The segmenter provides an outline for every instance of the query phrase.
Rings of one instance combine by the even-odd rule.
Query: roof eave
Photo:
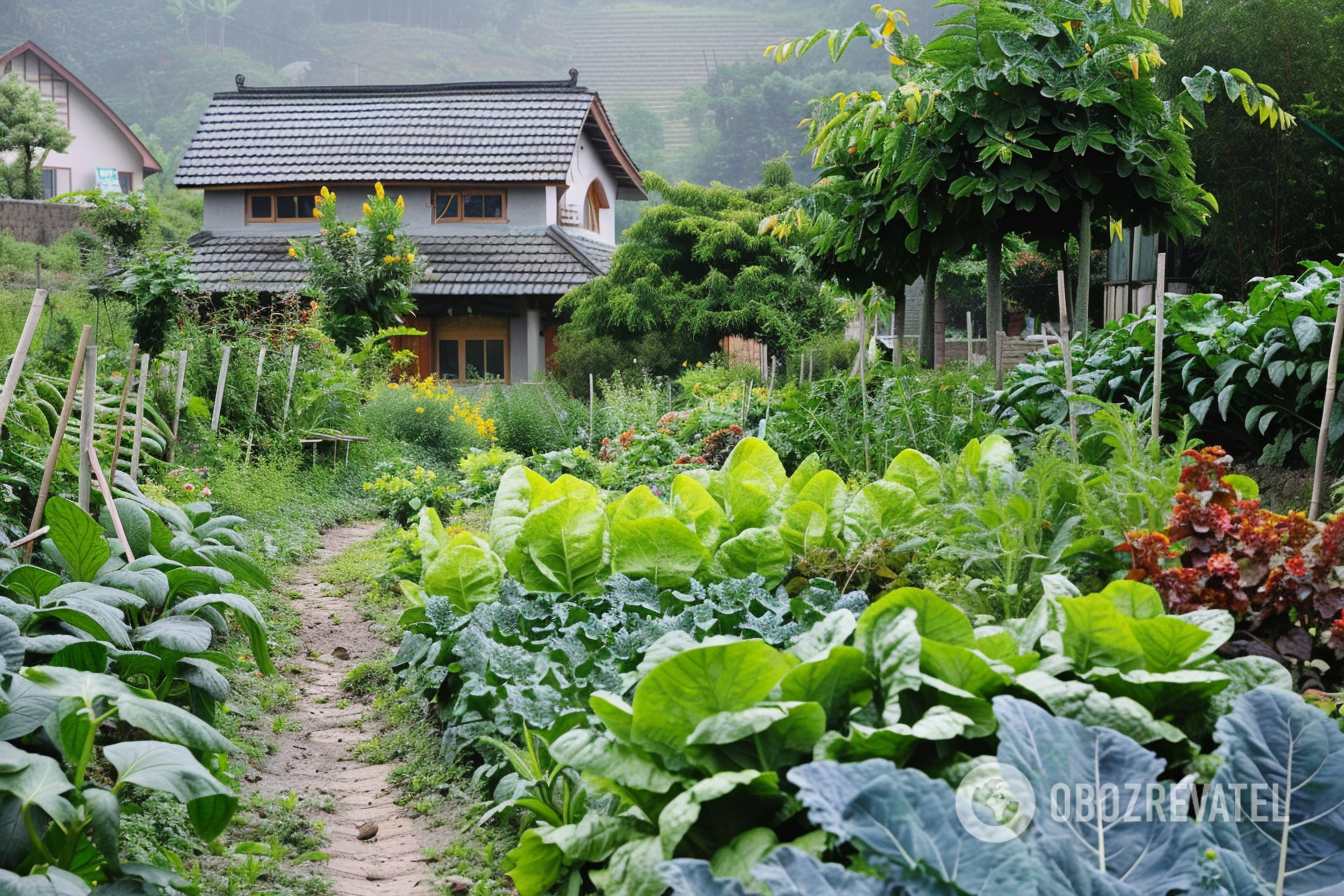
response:
[[[596,126],[602,140],[606,144],[605,153],[617,168],[617,199],[643,200],[647,198],[647,192],[638,168],[625,150],[618,137],[598,93],[593,91],[593,100],[589,112],[589,120]]]

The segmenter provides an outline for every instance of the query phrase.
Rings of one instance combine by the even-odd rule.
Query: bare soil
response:
[[[342,679],[350,669],[369,659],[385,646],[362,618],[354,598],[319,580],[324,563],[378,531],[378,523],[359,523],[326,531],[320,551],[297,572],[291,586],[298,596],[294,604],[304,623],[300,637],[307,654],[295,660],[296,701],[285,729],[278,734],[275,752],[247,779],[251,787],[270,796],[297,793],[308,805],[330,803],[332,812],[311,810],[315,820],[325,822],[330,839],[328,872],[335,896],[402,896],[434,892],[434,874],[427,851],[441,848],[454,837],[446,826],[433,830],[416,810],[397,805],[399,792],[386,782],[393,765],[369,765],[352,758],[355,746],[381,733],[370,724],[361,723],[368,707],[354,699],[343,705]],[[369,835],[370,825],[376,825],[376,834]]]

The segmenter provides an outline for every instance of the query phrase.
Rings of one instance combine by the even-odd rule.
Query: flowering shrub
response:
[[[321,324],[342,349],[354,349],[363,336],[380,329],[402,323],[402,316],[415,310],[409,287],[423,274],[424,265],[416,262],[416,246],[402,230],[404,198],[389,199],[380,181],[363,205],[364,219],[354,225],[338,218],[336,194],[323,186],[313,213],[321,225],[319,237],[290,239],[289,255],[307,262],[310,274],[307,292],[322,305]]]
[[[1243,653],[1270,655],[1297,670],[1300,685],[1316,687],[1319,665],[1310,665],[1314,659],[1333,664],[1344,652],[1344,513],[1325,523],[1312,521],[1299,511],[1280,515],[1261,508],[1253,481],[1229,474],[1232,459],[1219,447],[1184,452],[1191,462],[1183,469],[1171,521],[1166,531],[1132,531],[1120,550],[1131,552],[1133,565],[1129,579],[1152,582],[1173,614],[1214,608],[1228,610],[1236,616],[1244,638],[1231,644]]]
[[[455,464],[471,447],[486,447],[494,440],[495,422],[482,414],[482,401],[472,401],[457,393],[449,383],[430,376],[420,381],[413,380],[387,384],[376,389],[365,409],[365,418],[372,435],[397,440],[420,446],[433,452],[445,462]]]
[[[436,472],[417,466],[410,470],[400,469],[395,464],[383,463],[377,469],[382,471],[375,481],[363,483],[364,490],[370,492],[388,514],[404,525],[419,512],[422,507],[435,507],[442,506],[451,500],[451,489],[439,483]]]

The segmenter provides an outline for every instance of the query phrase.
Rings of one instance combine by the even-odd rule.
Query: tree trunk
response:
[[[1092,220],[1093,204],[1089,198],[1082,203],[1078,236],[1079,253],[1074,296],[1074,333],[1080,336],[1086,334],[1089,324],[1090,263],[1092,235]]]
[[[935,305],[937,290],[937,277],[941,259],[940,255],[933,255],[928,262],[925,272],[920,331],[920,355],[921,365],[930,368],[934,367],[935,362],[934,339],[935,326],[934,328]]]
[[[987,358],[992,362],[997,357],[998,339],[998,332],[1002,325],[1003,308],[1002,285],[1002,234],[997,232],[989,237],[986,244],[987,262],[986,276],[987,294],[987,319],[986,323],[987,337]]]

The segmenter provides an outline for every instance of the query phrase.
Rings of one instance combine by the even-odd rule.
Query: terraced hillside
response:
[[[610,109],[631,100],[659,113],[670,113],[686,87],[703,86],[715,66],[759,59],[765,47],[787,37],[813,31],[822,24],[806,13],[777,13],[768,17],[742,10],[629,3],[625,4],[588,3],[576,8],[563,25],[571,65],[579,70],[581,83],[600,92]],[[669,122],[666,131],[667,148],[673,152],[686,146],[691,136],[683,122]]]

